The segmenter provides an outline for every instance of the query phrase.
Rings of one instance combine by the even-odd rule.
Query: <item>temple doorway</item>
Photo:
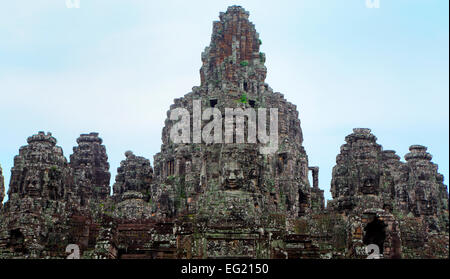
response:
[[[363,242],[366,246],[372,244],[376,244],[379,248],[379,253],[383,255],[383,248],[386,237],[386,233],[385,229],[387,225],[382,221],[377,218],[379,217],[374,216],[371,222],[368,223],[364,229],[365,233],[364,232]]]
[[[10,237],[7,247],[11,249],[15,252],[24,252],[24,236],[20,230],[21,229],[15,229],[10,231]]]

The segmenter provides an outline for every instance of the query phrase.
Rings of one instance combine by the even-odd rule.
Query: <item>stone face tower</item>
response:
[[[437,166],[431,162],[432,156],[426,152],[427,148],[420,145],[414,145],[410,147],[410,153],[405,155],[406,163],[400,161],[400,157],[391,150],[383,150],[382,146],[376,143],[376,138],[369,129],[355,128],[352,133],[346,137],[346,143],[341,148],[341,153],[337,156],[331,183],[331,191],[334,199],[328,203],[329,210],[343,215],[347,221],[348,234],[351,235],[349,247],[349,257],[356,257],[361,256],[361,246],[373,243],[378,245],[386,258],[395,258],[399,257],[414,258],[442,256],[446,253],[444,241],[447,237],[448,248],[448,195],[447,188],[443,183],[443,176],[439,174]]]
[[[369,129],[358,128],[353,130],[354,132],[346,137],[346,144],[341,146],[341,153],[337,156],[336,165],[333,169],[333,178],[331,184],[331,192],[334,199],[334,205],[338,211],[351,211],[357,206],[369,206],[368,203],[371,197],[377,197],[373,202],[375,207],[383,208],[383,204],[379,204],[380,200],[378,198],[381,193],[391,191],[382,187],[382,174],[383,154],[381,145],[376,143],[376,138]]]
[[[131,151],[125,152],[126,160],[122,161],[120,166],[117,171],[116,182],[113,187],[114,192],[114,196],[119,199],[128,192],[137,192],[141,194],[144,200],[148,202],[150,197],[150,186],[152,181],[153,171],[149,160],[139,156],[134,155]]]
[[[68,177],[69,171],[67,161],[63,154],[62,148],[56,145],[56,139],[49,133],[40,132],[32,136],[27,139],[28,145],[21,147],[18,155],[14,159],[14,166],[11,171],[11,179],[8,194],[11,201],[22,199],[31,198],[42,201],[42,204],[47,203],[47,200],[52,201],[64,200],[68,182],[64,180]]]
[[[429,220],[431,230],[437,230],[444,231],[446,224],[435,219],[439,216],[445,220],[448,209],[448,200],[447,187],[442,183],[443,177],[438,171],[438,167],[431,162],[432,156],[426,152],[427,148],[420,145],[414,145],[410,147],[410,153],[405,155],[406,163],[401,162],[395,151],[383,150],[381,146],[376,143],[376,137],[370,133],[370,129],[364,129],[356,128],[353,133],[346,137],[347,143],[341,147],[341,153],[337,156],[336,165],[333,170],[333,176],[331,184],[331,190],[334,200],[329,204],[333,209],[340,212],[354,212],[364,208],[377,208],[393,212],[400,212],[405,215],[409,214]]]
[[[417,145],[413,145],[409,147],[410,153],[405,155],[406,164],[408,172],[406,188],[402,191],[409,197],[406,200],[408,205],[406,211],[414,214],[414,216],[421,217],[426,220],[431,231],[448,231],[448,197],[447,186],[443,184],[443,175],[438,172],[438,166],[431,162],[432,155],[428,153],[426,146]]]
[[[14,165],[11,171],[11,178],[8,193],[9,198],[2,209],[2,219],[0,223],[0,248],[6,248],[14,258],[16,252],[27,254],[31,257],[40,257],[45,245],[51,246],[54,250],[57,245],[64,246],[65,242],[61,233],[64,228],[68,215],[68,204],[66,200],[72,195],[71,191],[72,187],[71,172],[61,147],[56,146],[56,139],[49,133],[40,132],[27,139],[28,145],[20,147],[19,154],[14,159]]]
[[[110,194],[110,188],[109,184],[110,180],[109,165],[105,147],[102,143],[102,139],[98,137],[98,133],[92,133],[88,134],[82,134],[77,140],[78,146],[73,148],[74,153],[70,157],[70,166],[73,170],[74,176],[75,191],[79,199],[80,206],[84,206],[88,204],[93,200],[98,201],[104,201]]]
[[[117,170],[116,182],[113,186],[114,193],[113,198],[117,205],[115,212],[115,217],[128,220],[139,220],[150,219],[152,216],[151,206],[149,204],[151,191],[150,187],[152,182],[153,170],[148,159],[135,155],[130,151],[125,152],[126,159],[121,162],[120,166]]]
[[[191,121],[192,134],[190,139],[193,144],[174,144],[169,136],[175,121],[166,120],[162,135],[163,146],[154,159],[155,180],[152,189],[155,214],[165,217],[173,217],[181,214],[190,215],[194,214],[198,221],[213,227],[231,228],[244,227],[252,231],[273,222],[272,218],[293,218],[308,214],[309,210],[311,188],[307,179],[308,169],[308,159],[302,144],[303,138],[296,106],[286,101],[281,93],[276,93],[265,83],[266,71],[264,54],[260,52],[261,42],[253,24],[248,20],[249,13],[239,6],[231,6],[226,13],[220,13],[220,21],[214,22],[211,43],[202,54],[201,85],[183,97],[175,100],[170,109],[184,108],[189,111],[191,120],[195,117],[193,111],[194,101],[200,101],[202,111],[210,109],[224,116],[227,108],[252,109],[256,111],[260,108],[278,108],[278,144],[273,154],[262,154],[259,149],[265,145],[261,143],[237,143],[236,130],[233,135],[234,143],[195,143],[196,124]],[[245,139],[247,139],[248,118],[246,118],[245,129]],[[231,123],[226,120],[220,129],[225,130],[225,126]],[[167,111],[170,118],[171,111]]]

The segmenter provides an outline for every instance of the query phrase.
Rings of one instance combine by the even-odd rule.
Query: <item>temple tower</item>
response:
[[[43,257],[52,250],[63,253],[66,242],[64,238],[67,220],[70,213],[71,204],[67,202],[69,197],[73,196],[71,171],[60,147],[56,145],[56,139],[49,133],[40,132],[27,139],[28,145],[20,147],[19,154],[14,159],[14,165],[11,171],[11,178],[8,193],[9,198],[2,210],[2,221],[0,225],[0,254],[6,255],[10,254],[12,258],[18,255],[23,255],[34,258]]]
[[[89,134],[81,134],[77,140],[78,146],[73,148],[73,153],[70,157],[70,166],[73,171],[74,177],[74,187],[79,200],[80,205],[83,207],[87,205],[92,201],[105,201],[110,194],[110,176],[108,158],[105,147],[102,143],[102,139],[98,137],[98,133],[91,133]]]
[[[226,234],[239,229],[246,233],[259,234],[258,229],[273,227],[278,230],[286,230],[286,220],[308,215],[311,210],[311,189],[308,179],[308,158],[302,145],[303,139],[298,112],[296,106],[288,102],[281,93],[275,92],[265,83],[266,71],[264,53],[260,52],[261,41],[255,27],[249,20],[249,13],[239,6],[231,6],[226,13],[220,13],[220,20],[213,23],[213,32],[210,44],[202,54],[201,84],[183,97],[176,99],[168,112],[163,131],[161,152],[154,157],[154,182],[152,188],[152,199],[154,203],[154,213],[161,218],[170,218],[178,216],[195,216],[196,223],[201,224],[220,234]],[[172,129],[178,123],[170,118],[175,109],[186,109],[188,113],[190,133],[183,143],[175,143],[171,137]],[[257,126],[269,135],[270,120],[276,118],[276,142],[272,152],[262,152],[271,145],[261,142],[259,137],[254,143],[250,141],[251,131],[248,126],[265,123],[265,127]],[[226,111],[237,113],[237,109],[244,111],[241,123],[237,114],[226,119]],[[221,247],[227,243],[212,238],[209,245]],[[265,108],[266,121],[259,122],[259,109]],[[220,131],[222,136],[209,141],[205,133],[213,135]],[[218,122],[214,122],[216,115],[223,116]],[[238,240],[239,247],[244,247],[244,241]],[[276,115],[270,113],[270,109],[276,109]],[[256,118],[252,118],[251,110],[255,112]],[[237,132],[239,127],[244,128],[242,133]],[[227,255],[215,255],[219,257]]]

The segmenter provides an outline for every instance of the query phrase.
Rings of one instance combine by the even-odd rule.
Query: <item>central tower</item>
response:
[[[193,88],[191,92],[181,98],[175,99],[168,112],[162,134],[162,151],[154,156],[154,178],[151,191],[151,201],[155,216],[163,219],[187,216],[210,233],[215,231],[220,234],[237,233],[249,234],[270,229],[285,230],[289,219],[305,216],[311,211],[310,200],[311,189],[308,179],[308,159],[302,144],[303,139],[298,112],[296,106],[286,101],[281,93],[274,92],[265,82],[266,72],[264,53],[260,52],[261,42],[253,24],[248,20],[250,14],[238,6],[231,6],[226,13],[220,13],[220,21],[214,22],[211,43],[202,54],[201,85]],[[260,153],[261,142],[251,143],[194,143],[192,134],[189,143],[176,144],[170,137],[170,132],[176,121],[170,120],[171,111],[178,108],[186,109],[190,114],[190,128],[195,130],[193,102],[200,102],[202,110],[211,108],[225,116],[226,109],[244,109],[274,108],[278,109],[278,142],[274,152],[267,154]],[[219,240],[210,239],[213,247],[222,247]],[[245,117],[245,139],[250,118]],[[239,248],[233,252],[223,252],[227,255],[234,254],[239,255]],[[200,128],[204,128],[206,119],[203,114],[203,121]],[[214,253],[214,248],[208,249],[208,253]],[[233,126],[237,125],[233,118]],[[236,137],[235,129],[232,137]]]
[[[261,41],[259,35],[256,31],[254,26],[248,19],[250,14],[239,6],[233,6],[228,9],[226,13],[220,13],[220,21],[214,22],[211,43],[202,54],[201,82],[202,87],[207,87],[211,93],[218,89],[223,91],[230,90],[234,92],[241,91],[256,93],[259,91],[264,91],[264,81],[266,77],[265,56],[260,50]]]

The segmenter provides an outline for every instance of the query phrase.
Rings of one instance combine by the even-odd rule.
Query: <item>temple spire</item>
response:
[[[265,56],[260,50],[261,41],[254,25],[248,19],[250,14],[239,6],[230,6],[226,13],[220,13],[220,21],[213,22],[213,32],[210,46],[206,48],[202,55],[201,82],[202,86],[212,83],[217,85],[218,81],[230,82],[234,85],[238,85],[242,80],[255,81],[263,83],[266,77]]]

